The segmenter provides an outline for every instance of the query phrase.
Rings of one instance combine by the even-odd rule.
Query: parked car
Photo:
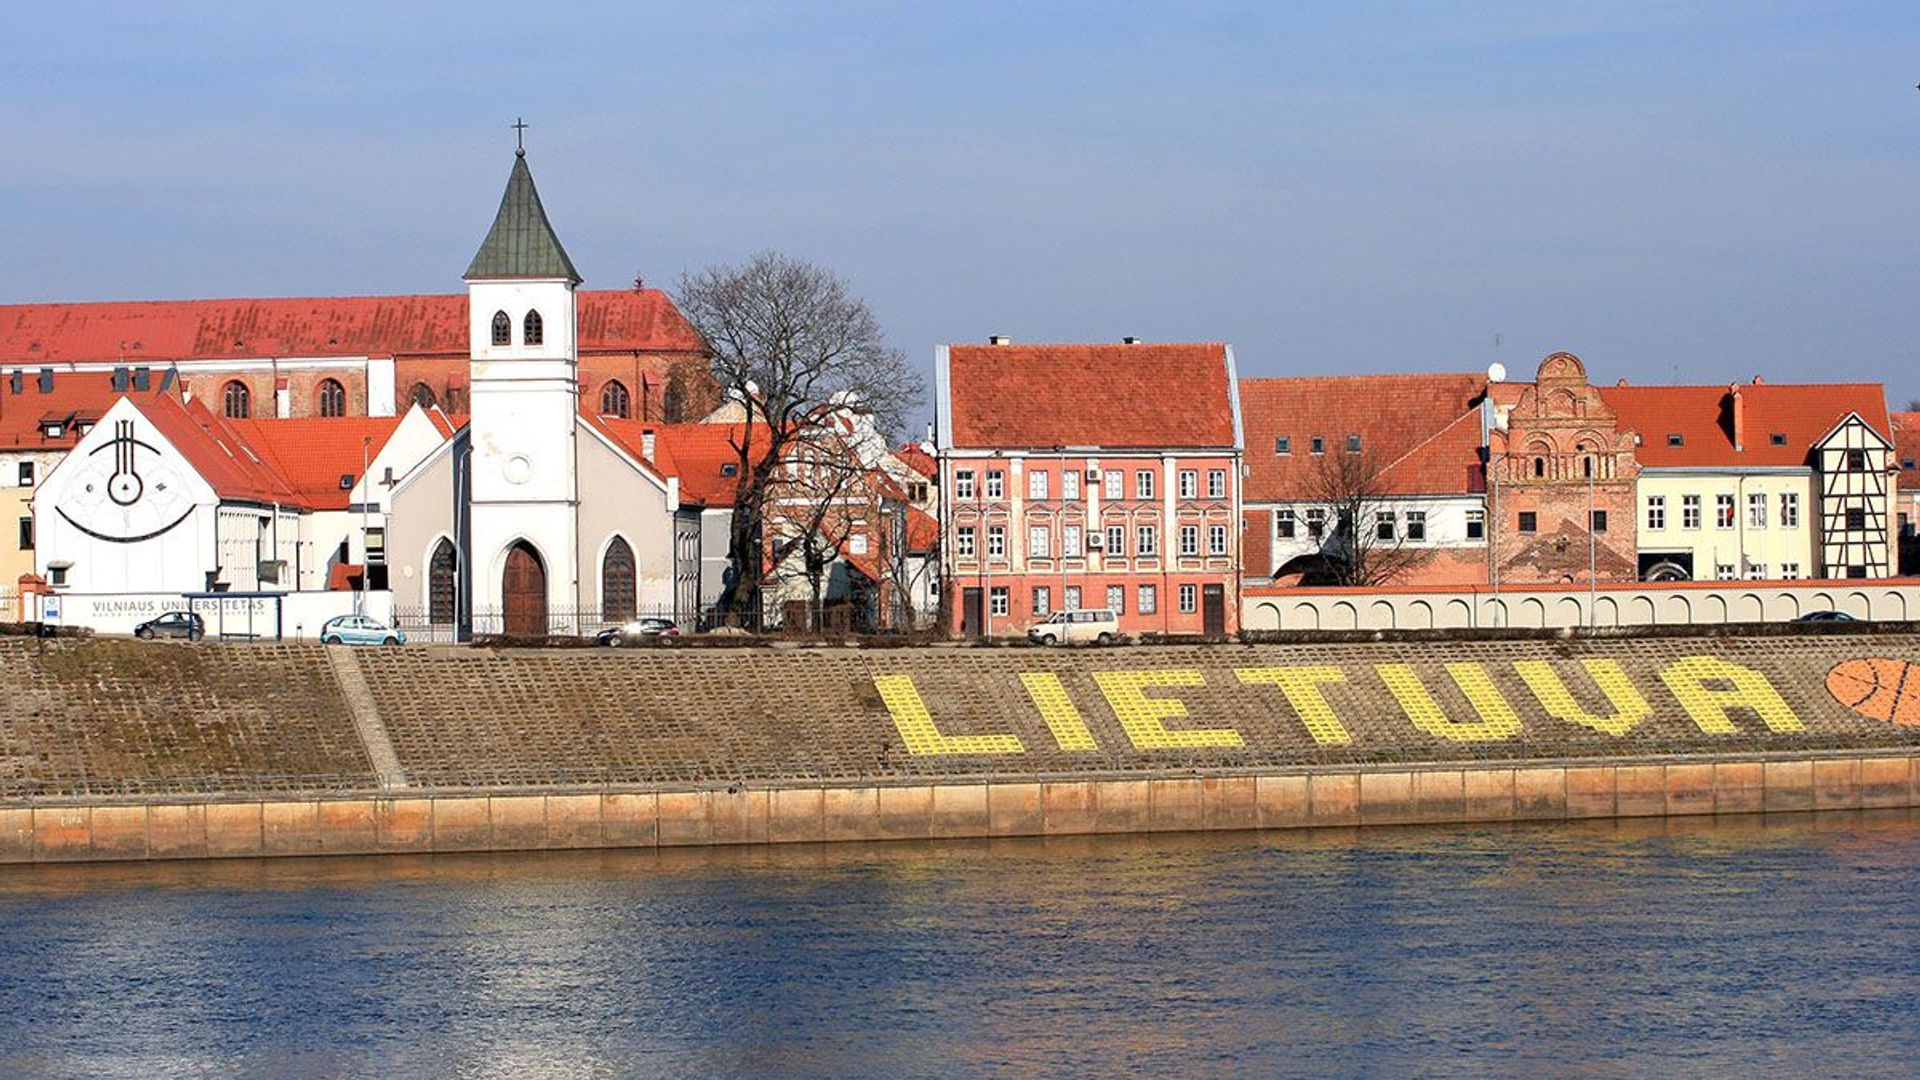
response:
[[[1093,643],[1106,646],[1120,639],[1120,632],[1116,614],[1110,609],[1059,610],[1029,627],[1027,634],[1029,640],[1042,645]]]
[[[321,626],[319,634],[321,642],[327,644],[374,645],[393,645],[404,644],[406,640],[404,632],[388,626],[379,620],[368,616],[354,615],[333,617]]]
[[[136,626],[134,634],[139,639],[172,638],[183,638],[190,641],[200,641],[205,635],[204,620],[196,613],[181,611],[171,611]]]
[[[1860,620],[1853,616],[1843,612],[1832,610],[1820,610],[1806,613],[1796,618],[1794,622],[1842,622],[1846,623],[1859,622]]]
[[[682,631],[672,620],[658,617],[647,617],[633,620],[618,626],[605,629],[596,634],[596,644],[602,646],[617,647],[629,640],[652,638],[670,639],[679,637]]]

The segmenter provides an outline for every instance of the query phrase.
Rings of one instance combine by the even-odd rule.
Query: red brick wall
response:
[[[1248,577],[1269,577],[1274,569],[1272,562],[1272,511],[1268,509],[1243,509],[1243,532],[1241,544],[1243,572]]]

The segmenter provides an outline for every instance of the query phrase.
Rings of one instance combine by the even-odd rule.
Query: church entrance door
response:
[[[510,636],[543,636],[548,632],[546,572],[538,554],[527,542],[521,540],[508,551],[503,577],[504,633]]]

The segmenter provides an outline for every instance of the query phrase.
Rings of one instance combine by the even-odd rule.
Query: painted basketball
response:
[[[1830,669],[1826,681],[1827,690],[1838,701],[1857,714],[1867,718],[1908,726],[1920,726],[1920,666],[1911,662],[1886,658],[1869,658],[1844,661]]]

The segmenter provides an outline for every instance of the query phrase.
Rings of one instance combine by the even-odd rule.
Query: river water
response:
[[[732,849],[80,866],[0,869],[0,1076],[453,1077],[1108,1075],[1912,1076],[1920,1054],[1920,818],[1900,813],[1552,825]]]

